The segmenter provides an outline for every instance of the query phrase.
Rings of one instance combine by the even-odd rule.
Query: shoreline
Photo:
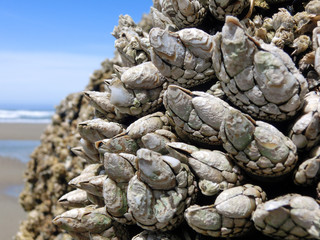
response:
[[[18,159],[14,158],[0,156],[0,162],[1,166],[0,171],[0,202],[1,200],[0,209],[1,214],[0,217],[0,239],[11,239],[16,233],[18,231],[20,222],[27,218],[27,214],[19,203],[18,193],[17,188],[20,190],[24,185],[23,175],[26,169],[27,164],[23,163]]]
[[[40,137],[42,133],[49,124],[50,123],[0,123],[0,140],[40,140]]]
[[[16,234],[18,232],[20,223],[27,218],[27,214],[19,203],[19,199],[17,195],[24,186],[25,185],[23,177],[24,173],[27,169],[27,164],[23,162],[18,158],[13,156],[17,155],[6,156],[2,156],[0,151],[0,162],[1,166],[0,171],[0,199],[1,203],[0,208],[1,215],[0,216],[0,239],[12,239]],[[9,141],[7,142],[18,140],[40,140],[41,135],[49,124],[50,123],[0,123],[0,140]],[[15,149],[19,153],[25,149]]]

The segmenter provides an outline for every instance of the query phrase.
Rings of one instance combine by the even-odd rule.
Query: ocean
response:
[[[41,108],[29,107],[24,109],[18,108],[14,109],[14,107],[8,107],[5,109],[0,109],[0,123],[26,123],[30,124],[47,123],[51,123],[51,118],[55,112],[53,107]],[[21,162],[25,163],[29,161],[29,156],[32,152],[40,143],[40,138],[39,140],[0,140],[0,152],[0,156],[10,157],[19,159]],[[0,134],[0,139],[1,139],[1,132]]]
[[[0,123],[21,123],[36,124],[49,123],[51,122],[51,118],[55,112],[53,107],[42,108],[36,107],[16,108],[12,106],[10,107],[3,108],[2,109],[0,105]],[[13,159],[17,159],[23,163],[27,163],[30,159],[30,155],[36,147],[40,145],[40,140],[1,140],[1,132],[0,135],[0,156],[5,157],[9,157]],[[19,193],[23,190],[23,185],[13,185],[7,187],[2,193],[6,195],[14,197],[18,197]]]
[[[27,163],[29,161],[30,157],[29,158],[30,155],[36,147],[40,145],[40,140],[0,140],[0,156],[14,158],[19,160],[23,163]]]
[[[10,123],[50,123],[52,115],[54,114],[54,110],[33,110],[13,109],[0,109],[0,123],[5,123],[3,122]]]

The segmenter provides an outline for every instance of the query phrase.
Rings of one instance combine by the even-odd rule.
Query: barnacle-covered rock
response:
[[[313,29],[312,36],[313,47],[314,53],[314,67],[318,74],[320,74],[320,26],[318,25],[317,27]]]
[[[130,239],[143,228],[147,230],[134,238],[141,239],[178,239],[166,231],[181,227],[184,231],[182,239],[203,239],[200,234],[217,237],[230,237],[243,235],[253,226],[252,213],[266,198],[261,188],[253,185],[238,186],[242,181],[241,167],[248,173],[246,180],[254,182],[257,178],[275,196],[293,178],[273,178],[290,173],[297,161],[296,147],[292,141],[271,125],[260,121],[254,121],[251,117],[274,121],[286,120],[295,117],[303,106],[308,84],[290,58],[281,48],[290,53],[296,64],[310,47],[310,34],[318,18],[317,14],[318,4],[311,0],[304,13],[292,15],[288,12],[297,10],[284,3],[277,13],[270,17],[275,9],[259,9],[261,2],[252,21],[247,18],[251,13],[252,4],[245,19],[240,23],[236,18],[228,17],[221,33],[210,34],[219,30],[221,23],[205,13],[210,9],[218,18],[223,19],[226,14],[244,14],[243,9],[248,7],[248,1],[190,0],[154,0],[154,8],[141,26],[136,25],[129,16],[120,16],[119,25],[114,30],[118,61],[112,79],[98,72],[94,74],[98,81],[105,80],[106,86],[87,90],[84,95],[96,109],[94,120],[79,124],[77,137],[81,138],[80,147],[72,148],[83,164],[90,164],[79,176],[70,181],[70,185],[79,189],[61,197],[60,202],[66,207],[77,207],[72,214],[79,213],[77,220],[66,221],[75,227],[66,229],[76,239],[108,240],[113,230],[100,229],[102,221],[96,222],[96,216],[101,213],[101,219],[109,218],[113,226],[120,224],[131,230],[125,239]],[[304,185],[317,181],[319,166],[317,157],[304,161],[294,174],[296,183]],[[315,51],[301,69],[303,74],[317,66]],[[284,237],[293,238],[293,233],[302,238],[300,229],[295,226]],[[192,204],[204,205],[221,190],[213,205],[200,207]],[[231,107],[224,100],[231,102],[252,116],[250,117]],[[306,224],[303,211],[292,221]],[[204,149],[200,147],[220,148],[221,143],[228,153]],[[172,85],[166,88],[170,82],[187,88],[196,87],[197,91],[191,91]],[[317,31],[314,36],[314,50],[318,48]],[[196,198],[197,184],[204,195]],[[256,36],[271,45],[259,42],[251,36]],[[105,120],[119,122],[129,126],[125,129],[118,123],[112,123]],[[287,129],[284,122],[276,125],[283,130]],[[318,232],[319,220],[317,227],[311,226],[311,232]],[[167,112],[153,112],[162,110],[162,99]],[[194,232],[185,224],[184,219],[199,234]],[[253,238],[258,238],[263,234],[256,231]],[[148,33],[151,28],[151,17],[155,28]],[[290,190],[298,188],[291,183]],[[306,133],[311,136],[311,126]],[[274,230],[267,226],[266,232]],[[319,80],[315,73],[314,82]],[[279,184],[270,181],[280,180]],[[315,233],[312,238],[319,238]],[[73,165],[69,162],[69,170]]]
[[[105,214],[120,223],[129,224],[135,223],[145,229],[166,231],[177,227],[183,220],[183,211],[194,201],[196,192],[196,184],[193,176],[188,167],[173,157],[165,156],[147,149],[140,149],[137,153],[137,157],[131,154],[122,153],[118,154],[106,152],[103,156],[103,165],[99,164],[89,164],[83,171],[81,175],[73,179],[69,184],[85,191],[92,196],[95,200],[87,199],[97,206],[104,207]],[[82,230],[76,229],[77,234],[81,234]],[[99,203],[99,199],[103,199],[104,204]],[[66,229],[73,234],[73,229]],[[146,199],[147,203],[138,198]]]
[[[220,81],[218,81],[210,87],[211,88],[207,90],[206,93],[208,93],[214,96],[222,99],[225,100],[225,94],[222,89]]]
[[[288,194],[268,201],[264,203],[259,204],[252,217],[255,227],[264,234],[277,239],[320,239],[320,228],[319,224],[320,220],[320,211],[319,204],[312,198],[308,196],[302,196],[298,194]]]
[[[148,38],[148,34],[142,30],[139,26],[137,26],[129,15],[119,15],[119,25],[114,28],[112,35],[116,38],[115,43],[116,48],[120,54],[122,60],[123,66],[131,67],[150,60],[150,56],[148,48],[150,46]]]
[[[290,55],[298,55],[302,53],[308,53],[306,52],[311,46],[311,41],[309,35],[312,31],[316,24],[318,17],[314,14],[309,13],[306,11],[298,12],[294,15],[291,14],[288,8],[279,8],[278,12],[272,15],[272,17],[264,17],[262,20],[262,16],[258,15],[255,16],[252,23],[256,26],[253,29],[253,35],[262,40],[266,43],[271,43],[279,48],[283,49],[287,47],[293,48],[295,50]],[[261,19],[261,22],[256,20]]]
[[[214,72],[212,64],[212,60],[213,42],[212,36],[197,28],[191,28],[183,29],[177,32],[172,32],[158,28],[153,28],[149,33],[151,48],[151,59],[154,65],[158,68],[160,72],[169,82],[188,88],[202,84],[214,78]]]
[[[299,166],[295,171],[294,176],[294,183],[297,185],[307,186],[315,183],[319,180],[320,172],[320,147],[318,146],[311,150],[309,155]]]
[[[87,193],[86,191],[80,189],[76,189],[62,196],[58,201],[61,204],[66,207],[73,208],[78,208],[87,206],[91,204],[92,203],[88,200]]]
[[[104,172],[104,169],[102,164],[89,164],[83,169],[80,175],[75,178],[72,179],[69,183],[69,185],[76,187],[80,187],[80,183],[84,181],[86,181],[92,177],[98,176]]]
[[[52,219],[56,216],[62,213],[65,209],[63,205],[58,203],[58,199],[63,195],[72,190],[72,187],[68,186],[68,182],[82,171],[86,162],[82,159],[74,155],[69,149],[79,144],[80,135],[77,132],[77,127],[79,123],[94,117],[94,108],[88,104],[82,93],[71,93],[56,106],[56,110],[52,118],[52,122],[45,129],[41,136],[41,142],[31,155],[25,173],[25,184],[24,189],[20,195],[20,203],[26,212],[26,219],[20,222],[19,230],[14,239],[21,240],[46,239],[49,240],[70,240],[71,238],[67,233],[52,223]],[[102,85],[105,78],[109,78],[113,70],[113,65],[117,60],[107,60],[101,63],[101,68],[93,72],[85,90],[90,91],[97,91],[103,89]]]
[[[85,154],[85,155],[94,160],[92,163],[99,163],[99,153],[95,147],[94,143],[91,142],[83,138],[81,138],[79,142]],[[90,163],[91,163],[91,161],[87,161]],[[79,154],[78,156],[80,156]]]
[[[295,49],[292,53],[292,55],[299,55],[301,53],[305,52],[311,45],[311,40],[309,36],[305,35],[301,35],[299,36],[293,40],[293,42],[291,46],[292,47]]]
[[[161,112],[157,112],[143,117],[137,120],[128,126],[125,132],[114,137],[110,139],[103,140],[96,143],[96,148],[97,146],[99,152],[104,154],[105,152],[116,153],[120,153],[122,152],[135,154],[139,148],[145,148],[166,154],[167,152],[165,145],[168,142],[176,141],[177,137],[170,131],[171,129],[168,117]]]
[[[276,128],[270,124],[260,121],[254,121],[248,116],[235,109],[230,109],[228,114],[225,118],[221,125],[220,136],[223,142],[223,146],[228,153],[232,156],[236,163],[246,171],[254,175],[271,178],[274,177],[281,176],[291,171],[295,166],[298,158],[297,153],[297,149],[294,143],[289,138],[285,136]]]
[[[127,184],[119,184],[109,178],[104,181],[103,190],[103,194],[105,206],[108,216],[120,223],[125,224],[131,224],[136,223],[128,213],[127,196],[126,198],[127,190]]]
[[[160,129],[146,134],[142,137],[141,138],[142,145],[143,147],[156,152],[163,154],[167,154],[168,152],[166,148],[166,144],[169,143],[178,141],[178,139],[176,135],[170,131],[165,129]]]
[[[313,1],[309,1],[307,5],[305,7],[305,11],[310,14],[312,14],[319,15],[320,13],[320,5],[319,1],[315,0],[311,0]]]
[[[148,133],[155,132],[156,130],[163,129],[170,130],[169,121],[166,115],[161,112],[155,112],[157,113],[150,114],[144,117],[137,120],[128,126],[126,130],[127,135],[135,139],[138,139],[142,137]]]
[[[272,17],[272,24],[273,28],[275,31],[275,35],[272,40],[271,42],[280,48],[282,48],[286,45],[290,45],[294,40],[294,30],[295,22],[293,17],[286,9],[282,8],[280,8],[278,13],[274,14]]]
[[[297,26],[296,27],[295,33],[298,34],[308,34],[312,32],[314,28],[318,27],[317,26],[317,22],[319,19],[320,12],[319,9],[317,14],[314,14],[310,13],[307,11],[299,12],[296,14],[294,16],[295,21]],[[313,2],[317,2],[317,0],[313,1],[310,1],[309,4]],[[308,9],[307,7],[306,5],[306,9]]]
[[[170,18],[166,16],[157,9],[153,7],[151,7],[151,13],[153,25],[153,27],[157,27],[162,29],[174,32],[179,30],[177,26],[172,22]]]
[[[312,51],[304,55],[302,59],[299,62],[299,67],[302,71],[306,71],[307,69],[307,78],[309,85],[309,89],[315,90],[319,85],[319,84],[318,80],[320,72],[320,47],[319,49],[320,42],[319,38],[320,34],[320,26],[318,20],[317,22],[317,26],[311,28],[312,34]],[[311,65],[311,70],[310,68]]]
[[[216,48],[213,52],[214,68],[217,76],[221,82],[222,88],[229,100],[244,111],[257,118],[278,121],[285,120],[294,116],[303,105],[303,100],[307,90],[307,83],[305,79],[295,66],[290,57],[280,49],[267,44],[259,43],[247,35],[236,18],[232,17],[227,17],[221,35],[219,32],[214,39]]]
[[[301,114],[294,123],[292,127],[290,127],[290,131],[289,136],[295,144],[300,151],[305,150],[309,150],[319,142],[320,138],[320,118],[319,114],[320,110],[320,93],[312,91],[308,93],[305,98],[305,104],[302,110]]]
[[[137,158],[135,155],[122,153],[118,154],[105,152],[104,156],[103,161],[108,178],[103,182],[103,188],[102,192],[106,210],[108,215],[113,219],[120,223],[125,224],[131,224],[135,223],[130,214],[128,214],[127,193],[127,187],[130,180],[135,174],[138,167],[137,162]]]
[[[139,146],[136,140],[131,138],[131,137],[124,133],[119,135],[118,135],[113,138],[109,139],[106,139],[96,142],[96,147],[101,155],[102,155],[107,152],[114,153],[124,153],[135,154],[136,152],[139,148]]]
[[[95,108],[95,115],[100,116],[109,120],[110,121],[119,121],[123,120],[125,116],[116,110],[114,105],[110,103],[110,93],[108,92],[88,91],[84,91],[84,97],[88,99],[89,103]]]
[[[82,138],[93,143],[94,143],[99,140],[107,138],[111,138],[118,134],[122,133],[124,131],[124,127],[120,124],[113,122],[109,122],[105,120],[98,118],[90,120],[89,120],[82,122],[78,124],[78,131]]]
[[[117,112],[125,115],[142,116],[154,112],[161,107],[163,94],[167,86],[166,79],[162,76],[158,70],[153,64],[152,62],[146,62],[130,68],[115,67],[118,71],[118,75],[114,74],[112,80],[106,81],[109,94],[109,100],[111,104],[115,106]]]
[[[258,15],[256,15],[253,19],[251,23],[251,21],[247,21],[251,24],[249,25],[254,25],[253,28],[248,28],[250,35],[253,36],[258,37],[256,38],[260,39],[266,43],[270,43],[272,40],[274,36],[275,32],[273,28],[272,22],[272,18],[267,18],[269,17],[263,18],[262,16]]]
[[[161,0],[163,1],[154,0],[154,7],[156,8],[166,16],[170,18],[173,23],[179,28],[194,27],[200,24],[204,19],[207,13],[208,9],[204,1],[198,0]]]
[[[275,4],[273,5],[280,4],[286,1],[287,0],[266,0],[267,3],[272,5]]]
[[[294,175],[294,182],[298,185],[309,185],[316,182],[319,178],[320,172],[320,155],[313,157],[306,160],[302,163],[299,166],[297,170]]]
[[[132,154],[120,153],[119,154],[111,153],[106,152],[103,156],[103,162],[106,173],[110,179],[114,180],[115,182],[122,183],[128,183],[129,181],[134,175],[138,167],[137,162],[137,158],[136,156]]]
[[[187,165],[183,164],[177,159],[167,156],[163,156],[160,154],[147,149],[141,149],[137,151],[138,165],[138,172],[129,182],[127,193],[127,197],[129,212],[135,220],[137,225],[147,230],[153,230],[167,231],[175,228],[184,221],[183,214],[185,209],[194,202],[196,191],[196,185],[194,178]]]
[[[251,220],[251,216],[257,206],[266,200],[266,193],[258,186],[248,184],[228,189],[218,195],[213,205],[204,206],[192,205],[185,212],[185,217],[189,226],[193,228],[196,231],[204,235],[215,237],[233,237],[240,236],[248,232],[253,227],[253,223]]]
[[[157,232],[147,231],[145,230],[132,238],[132,240],[180,240],[180,238],[174,234],[172,233],[161,232]]]
[[[131,115],[140,117],[153,112],[160,108],[162,103],[162,97],[163,93],[167,87],[166,79],[162,76],[152,62],[146,62],[130,68],[115,66],[118,73],[111,76],[113,76],[112,80],[107,80],[106,92],[100,92],[88,91],[84,92],[85,96],[89,99],[90,103],[95,107],[97,112],[105,118],[109,120],[124,120],[126,116]]]
[[[84,160],[88,163],[93,163],[91,164],[98,163],[99,163],[99,155],[98,153],[91,143],[83,139],[82,138],[80,142],[81,146],[74,147],[71,149],[72,153]]]
[[[95,147],[95,142],[107,138],[111,138],[123,132],[125,127],[117,123],[113,122],[109,122],[103,119],[97,118],[98,119],[89,120],[82,122],[78,124],[78,130],[81,137],[80,142],[81,146],[75,147],[71,149],[74,154],[84,159],[89,163],[98,163],[100,162],[98,150]]]
[[[242,13],[243,10],[250,5],[250,1],[248,0],[233,1],[231,0],[208,0],[209,8],[210,11],[215,18],[219,20],[224,21],[225,17],[228,15],[236,16]]]
[[[243,176],[239,167],[232,162],[228,155],[220,151],[216,150],[198,149],[197,147],[180,142],[175,142],[169,143],[167,145],[168,150],[172,156],[187,164],[193,172],[198,179],[198,184],[201,191],[203,195],[211,196],[216,194],[224,190],[242,184]]]
[[[105,175],[105,171],[102,164],[91,164],[85,167],[85,168],[78,177],[72,179],[68,184],[71,186],[84,190],[91,195],[97,196],[98,197],[102,197],[102,191],[103,181],[108,177]],[[94,201],[93,203],[94,205],[98,202]],[[90,197],[89,200],[91,200]]]
[[[182,139],[187,141],[190,140],[194,142],[214,145],[221,144],[221,141],[218,137],[222,120],[228,112],[230,106],[224,101],[219,98],[203,92],[197,91],[192,92],[188,90],[174,85],[170,85],[164,95],[164,105],[177,133]]]
[[[76,208],[68,211],[58,216],[53,219],[53,223],[66,230],[76,239],[82,240],[83,239],[95,239],[95,235],[100,236],[99,240],[100,239],[109,240],[113,239],[115,240],[128,239],[128,234],[125,228],[118,224],[114,224],[114,223],[106,214],[104,208],[97,208],[92,205],[83,208]]]

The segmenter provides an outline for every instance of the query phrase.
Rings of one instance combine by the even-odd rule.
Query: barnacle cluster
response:
[[[77,189],[62,196],[59,202],[66,207],[73,208],[53,218],[53,223],[68,231],[76,239],[203,239],[241,237],[248,239],[265,238],[288,239],[320,239],[320,207],[316,200],[317,196],[316,186],[320,172],[318,147],[320,138],[319,105],[319,28],[317,23],[320,13],[320,1],[314,0],[303,3],[301,11],[293,2],[269,1],[255,5],[250,1],[204,0],[155,0],[149,16],[152,26],[143,28],[134,23],[129,15],[119,17],[119,26],[114,28],[115,46],[121,59],[115,67],[115,73],[105,81],[105,91],[84,91],[84,95],[95,109],[95,117],[78,124],[80,147],[71,148],[74,153],[86,162],[86,168],[68,183]]]
[[[46,239],[70,239],[67,234],[63,233],[58,227],[52,224],[52,218],[57,215],[65,211],[65,208],[57,202],[60,196],[74,189],[66,183],[81,173],[86,162],[84,159],[75,156],[70,150],[70,146],[78,146],[80,137],[77,131],[78,124],[94,117],[94,108],[90,106],[84,98],[83,94],[79,92],[70,94],[56,107],[56,111],[52,118],[52,122],[47,127],[41,136],[41,144],[33,151],[25,173],[25,186],[19,198],[20,204],[27,213],[26,219],[21,222],[17,233],[14,239],[21,240]],[[86,89],[91,90],[101,91],[103,80],[109,77],[113,71],[114,60],[105,60],[101,65],[101,69],[94,71],[90,77],[90,81]]]

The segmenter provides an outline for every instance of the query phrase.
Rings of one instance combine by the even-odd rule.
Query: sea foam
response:
[[[0,109],[0,124],[1,122],[14,123],[50,123],[52,115],[54,114],[54,111],[48,111],[28,110],[8,110]]]

